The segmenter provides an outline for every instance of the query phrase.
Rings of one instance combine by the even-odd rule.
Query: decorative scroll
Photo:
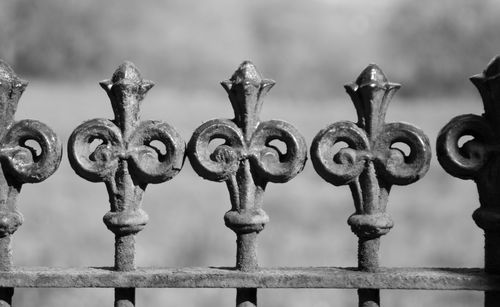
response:
[[[54,173],[60,164],[62,153],[61,142],[53,131],[46,125],[36,120],[27,120],[15,121],[14,116],[17,108],[18,102],[28,83],[18,77],[9,65],[0,60],[0,160],[1,165],[0,170],[0,271],[10,271],[12,266],[12,257],[10,249],[11,236],[23,222],[23,215],[17,211],[17,197],[20,192],[23,183],[36,183],[44,180]],[[13,293],[13,288],[0,288],[0,306],[10,306]],[[32,142],[36,143],[39,147],[39,152],[35,146]]]
[[[354,83],[345,86],[357,110],[358,122],[343,121],[332,124],[319,132],[313,140],[311,148],[311,158],[315,169],[322,178],[335,185],[350,185],[356,211],[348,218],[348,223],[359,239],[358,268],[367,271],[376,271],[379,265],[378,258],[379,238],[393,228],[393,222],[386,210],[389,193],[392,185],[407,185],[420,179],[428,170],[431,157],[431,152],[428,138],[420,129],[405,123],[385,123],[385,115],[389,102],[400,85],[389,82],[378,66],[371,64],[363,71]],[[378,306],[379,302],[378,290],[360,289],[360,306]],[[409,147],[409,153],[405,153],[402,148],[396,147],[401,143]],[[337,151],[336,148],[342,143],[344,147]]]
[[[500,110],[499,106],[500,96],[500,56],[496,56],[489,64],[484,72],[469,78],[478,89],[483,101],[485,112],[482,116],[470,114],[457,116],[441,129],[436,144],[438,160],[443,168],[453,176],[463,179],[471,179],[476,182],[479,194],[480,206],[473,214],[473,218],[477,225],[485,231],[485,271],[489,273],[500,273],[500,207],[498,203],[500,196],[500,123]],[[497,306],[500,299],[500,291],[485,291],[485,307]],[[460,146],[462,140],[466,141]]]
[[[196,129],[188,145],[188,155],[193,168],[201,177],[213,181],[225,181],[229,191],[232,208],[225,215],[225,224],[237,234],[237,270],[250,271],[257,269],[256,242],[256,235],[263,229],[269,218],[262,208],[264,190],[268,182],[284,183],[293,178],[303,169],[306,159],[307,146],[304,139],[293,126],[283,121],[275,120],[261,122],[259,116],[264,96],[276,82],[262,78],[252,63],[247,61],[242,63],[230,79],[221,83],[227,92],[235,114],[235,119],[217,119],[208,121]],[[238,289],[237,306],[256,305],[256,289]],[[282,150],[271,143],[276,140],[283,143],[286,149]],[[212,149],[210,145],[215,140],[220,140],[221,144]]]
[[[126,271],[135,269],[135,260],[134,235],[143,229],[148,221],[148,215],[141,209],[142,196],[148,184],[160,183],[171,179],[181,170],[184,160],[185,143],[175,129],[166,123],[152,120],[140,121],[139,116],[140,103],[149,89],[153,88],[153,83],[142,78],[137,68],[131,62],[124,62],[114,73],[112,79],[99,83],[111,99],[115,120],[95,119],[84,122],[73,131],[68,143],[68,154],[71,165],[77,174],[91,182],[105,182],[109,196],[111,209],[103,218],[105,225],[116,235],[115,254],[115,270]],[[115,306],[134,306],[134,289],[116,289]],[[165,152],[155,146],[154,140],[164,145]]]

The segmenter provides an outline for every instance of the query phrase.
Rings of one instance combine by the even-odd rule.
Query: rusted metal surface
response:
[[[35,120],[25,120],[15,121],[14,118],[18,102],[28,83],[18,77],[8,64],[0,60],[0,176],[0,271],[9,271],[12,265],[11,236],[23,222],[23,216],[17,209],[17,198],[24,183],[34,183],[41,182],[54,173],[60,164],[62,153],[62,145],[55,133],[47,125]],[[2,288],[0,292],[0,306],[11,306],[13,288]],[[28,141],[36,142],[41,149],[39,153]]]
[[[268,182],[283,183],[293,178],[303,169],[306,159],[307,147],[304,139],[293,126],[285,122],[277,120],[261,121],[259,116],[265,94],[271,89],[275,82],[268,79],[263,79],[252,63],[248,61],[241,64],[230,79],[221,83],[227,92],[235,114],[234,119],[216,119],[208,121],[196,129],[188,145],[188,154],[194,170],[203,178],[214,181],[225,181],[230,194],[231,208],[224,216],[225,224],[237,234],[237,254],[236,269],[248,272],[257,270],[256,238],[258,233],[262,231],[269,218],[262,208],[264,191]],[[256,306],[256,291],[251,289],[237,289],[237,306]],[[274,139],[283,142],[287,150],[282,151],[271,143]],[[225,142],[211,151],[210,143],[218,138]]]
[[[115,116],[114,120],[102,119],[94,119],[84,122],[73,131],[68,143],[68,154],[71,165],[77,174],[89,181],[105,183],[109,196],[111,209],[103,218],[105,224],[115,235],[115,271],[130,271],[135,269],[135,235],[144,228],[148,220],[148,215],[141,208],[142,196],[148,184],[160,183],[171,179],[181,170],[184,160],[185,143],[177,131],[165,122],[153,120],[140,121],[140,104],[146,94],[155,85],[150,81],[144,79],[133,63],[124,62],[114,73],[111,79],[99,83],[109,96]],[[123,307],[134,306],[135,290],[131,289],[116,289],[115,294],[115,306]],[[154,146],[153,141],[160,141],[165,147],[165,152]],[[91,145],[96,141],[101,142],[96,147]]]
[[[0,287],[53,288],[289,288],[384,289],[443,290],[500,290],[500,275],[485,273],[483,269],[471,268],[379,268],[377,272],[371,272],[361,271],[356,268],[317,267],[260,268],[250,272],[243,272],[234,268],[138,268],[133,271],[118,272],[111,268],[76,268],[32,267],[15,267],[7,272],[0,272]]]
[[[471,179],[476,182],[479,194],[480,207],[473,213],[473,218],[477,225],[485,231],[485,271],[496,274],[500,272],[500,208],[499,204],[500,196],[500,178],[499,174],[500,168],[500,140],[500,110],[498,104],[500,97],[500,57],[496,56],[489,64],[484,72],[469,78],[478,89],[483,101],[485,113],[481,116],[471,114],[461,115],[452,119],[439,133],[436,146],[438,159],[443,168],[453,176],[463,179]],[[485,306],[497,306],[500,299],[500,292],[485,292]],[[473,138],[460,146],[459,141],[467,135]]]
[[[358,122],[343,121],[332,124],[319,132],[313,140],[311,148],[311,158],[315,169],[322,178],[335,185],[349,185],[353,198],[356,212],[347,219],[352,231],[359,237],[358,254],[358,268],[363,271],[374,272],[379,271],[379,253],[380,237],[389,232],[393,225],[392,219],[386,211],[389,193],[392,185],[407,185],[420,179],[428,170],[431,157],[431,151],[428,138],[420,129],[402,122],[385,123],[385,116],[388,105],[395,92],[399,89],[400,85],[388,82],[386,77],[378,66],[371,63],[360,75],[354,83],[344,86],[353,101],[358,117]],[[359,306],[380,306],[378,290],[359,289]],[[401,149],[393,146],[398,143],[406,144],[411,151],[405,154]],[[336,151],[335,144],[345,142],[346,147]]]

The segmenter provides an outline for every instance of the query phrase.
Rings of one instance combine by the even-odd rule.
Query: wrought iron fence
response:
[[[500,57],[496,57],[484,72],[470,78],[479,90],[486,108],[483,115],[462,115],[451,120],[439,133],[436,146],[438,159],[445,170],[455,177],[474,180],[478,186],[480,206],[473,215],[474,221],[485,231],[485,268],[387,268],[379,266],[379,249],[382,236],[390,231],[394,223],[385,209],[392,185],[408,185],[422,178],[429,168],[431,157],[430,141],[421,129],[403,122],[385,123],[385,115],[389,102],[400,86],[388,81],[378,65],[370,64],[354,82],[345,86],[357,112],[357,122],[346,121],[336,122],[321,130],[312,141],[310,152],[313,167],[322,178],[333,185],[349,185],[356,210],[347,221],[358,240],[358,267],[305,267],[259,268],[256,250],[257,235],[263,230],[269,219],[263,208],[264,191],[268,183],[285,183],[299,174],[306,164],[307,148],[305,139],[291,124],[278,120],[261,121],[259,115],[264,97],[274,84],[274,80],[264,79],[250,61],[243,62],[229,80],[222,82],[234,111],[234,118],[209,120],[195,130],[187,145],[175,128],[165,122],[140,119],[140,104],[153,83],[143,78],[135,65],[127,61],[115,71],[111,79],[99,83],[110,97],[115,119],[89,119],[74,130],[67,145],[70,164],[78,175],[91,182],[103,182],[107,188],[111,209],[103,218],[105,224],[115,235],[115,267],[88,268],[21,267],[12,266],[11,237],[24,220],[17,210],[16,199],[23,184],[40,182],[55,172],[61,160],[62,146],[55,133],[43,123],[33,120],[13,120],[18,101],[27,85],[5,62],[0,61],[1,148],[0,155],[0,306],[11,306],[14,289],[23,287],[80,288],[115,288],[115,307],[135,306],[135,288],[236,288],[236,306],[257,306],[257,288],[341,288],[358,289],[359,306],[380,306],[379,290],[384,289],[474,290],[485,291],[485,306],[496,306],[500,295],[500,210],[495,206],[500,194],[498,187],[499,109],[496,105],[500,98]],[[147,225],[148,216],[140,204],[147,185],[168,181],[181,171],[186,155],[198,175],[207,180],[225,182],[228,189],[231,208],[224,216],[225,225],[236,233],[236,267],[170,268],[141,268],[135,264],[135,235]],[[42,148],[39,153],[29,144],[33,140]],[[406,144],[410,149],[406,154],[397,143]],[[473,137],[463,145],[459,145],[463,136]],[[161,142],[166,150],[159,149],[153,142]],[[283,142],[283,148],[274,145],[275,140]]]

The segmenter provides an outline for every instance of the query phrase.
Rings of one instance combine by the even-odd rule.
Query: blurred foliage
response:
[[[228,0],[200,1],[188,0],[107,1],[47,0],[19,0],[0,2],[0,57],[11,63],[20,74],[28,78],[39,77],[60,79],[90,77],[104,78],[123,60],[132,60],[144,71],[146,77],[182,90],[212,89],[221,80],[228,77],[241,60],[252,59],[265,75],[279,81],[273,95],[323,100],[334,95],[344,95],[342,85],[355,79],[358,73],[370,62],[379,63],[393,81],[405,84],[400,94],[417,96],[435,94],[448,96],[463,93],[465,77],[480,71],[497,51],[500,39],[495,32],[500,26],[500,20],[494,15],[499,6],[492,0],[397,1],[393,0],[359,3],[337,0],[322,0],[288,2],[281,0],[238,2]]]
[[[499,2],[495,0],[474,1],[470,0],[447,0],[435,1],[431,0],[415,1],[406,0],[397,6],[386,33],[386,43],[391,47],[387,49],[389,57],[394,61],[394,69],[398,69],[399,81],[405,84],[406,93],[411,96],[420,96],[428,94],[449,96],[453,96],[476,91],[466,78],[478,73],[485,68],[490,59],[500,52],[500,37],[497,32],[500,27],[500,20],[498,16]]]

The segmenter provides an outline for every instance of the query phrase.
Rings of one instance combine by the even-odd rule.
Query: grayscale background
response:
[[[187,142],[195,128],[208,119],[233,117],[231,106],[219,82],[228,78],[243,60],[252,60],[264,76],[278,81],[263,106],[262,119],[283,119],[295,125],[309,143],[320,129],[338,120],[356,120],[355,110],[342,85],[353,81],[367,64],[377,62],[391,81],[404,84],[388,110],[387,121],[408,121],[422,128],[434,144],[437,133],[453,116],[465,113],[482,114],[481,98],[467,77],[481,72],[500,49],[500,1],[430,0],[377,1],[317,0],[306,1],[262,0],[246,1],[224,0],[202,1],[185,0],[153,1],[4,0],[0,2],[0,57],[12,65],[19,75],[31,82],[19,104],[17,119],[32,118],[45,122],[59,134],[64,144],[75,127],[85,120],[98,117],[112,118],[111,105],[97,81],[108,78],[122,61],[131,60],[142,70],[143,77],[157,82],[142,104],[143,118],[164,120],[176,127]],[[470,216],[478,205],[475,183],[452,178],[442,170],[434,157],[427,177],[412,185],[393,188],[388,206],[396,225],[390,233],[382,238],[381,265],[388,266],[483,267],[483,235]],[[113,262],[113,235],[102,222],[102,216],[110,209],[104,184],[88,183],[74,174],[65,155],[58,171],[42,184],[25,185],[17,203],[26,221],[13,237],[14,264],[25,266],[111,266]],[[356,266],[357,238],[351,233],[346,221],[354,209],[348,187],[333,187],[316,175],[309,160],[304,172],[287,184],[268,184],[264,206],[271,220],[259,237],[259,262],[261,266]],[[149,186],[142,205],[151,221],[137,237],[137,266],[226,266],[235,264],[235,234],[224,226],[223,215],[231,206],[225,184],[205,181],[198,177],[187,162],[178,177],[167,183]],[[113,291],[109,289],[17,289],[13,300],[16,306],[107,306],[113,305]],[[235,289],[138,289],[136,306],[233,306],[235,298]],[[259,290],[259,301],[262,306],[333,306],[357,306],[356,290]],[[384,306],[480,306],[483,293],[458,291],[386,291],[380,294]]]

